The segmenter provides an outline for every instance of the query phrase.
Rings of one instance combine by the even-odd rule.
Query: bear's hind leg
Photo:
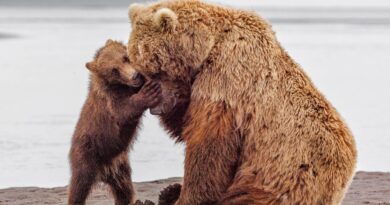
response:
[[[110,187],[115,199],[115,205],[125,205],[132,204],[134,201],[134,189],[131,178],[131,169],[127,160],[119,163],[114,167],[110,169],[109,173],[106,173],[107,175],[104,180],[104,182],[108,184]]]
[[[220,205],[276,205],[280,204],[277,199],[275,195],[271,193],[260,189],[247,187],[248,188],[242,188],[231,190],[226,194],[223,197],[217,204]]]

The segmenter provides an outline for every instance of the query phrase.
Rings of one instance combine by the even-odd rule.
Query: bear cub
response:
[[[86,64],[86,66],[90,72],[90,84],[88,97],[84,105],[72,139],[72,143],[70,151],[70,159],[72,175],[70,182],[68,204],[71,205],[84,205],[92,186],[98,181],[108,184],[114,196],[116,205],[127,205],[134,202],[134,190],[131,178],[131,169],[129,164],[127,152],[133,143],[135,139],[137,128],[144,111],[157,105],[161,98],[161,90],[160,85],[152,81],[148,81],[140,74],[134,70],[128,58],[126,46],[116,41],[108,40],[105,46],[98,50],[93,61]]]

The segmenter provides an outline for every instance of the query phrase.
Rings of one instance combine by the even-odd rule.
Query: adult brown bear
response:
[[[134,5],[130,7],[129,14],[133,29],[130,36],[128,48],[129,57],[139,71],[161,82],[164,99],[161,104],[151,111],[162,116],[162,120],[166,121],[166,113],[176,118],[177,125],[172,120],[167,123],[169,128],[186,143],[186,152],[184,182],[177,205],[189,205],[218,203],[226,205],[295,204],[317,205],[340,204],[354,172],[356,161],[356,152],[354,140],[350,132],[334,108],[315,87],[309,78],[280,45],[267,22],[254,13],[221,7],[194,0],[164,1],[146,6]],[[171,106],[177,104],[183,89],[191,95],[187,111],[182,115]],[[182,107],[187,108],[186,102]]]

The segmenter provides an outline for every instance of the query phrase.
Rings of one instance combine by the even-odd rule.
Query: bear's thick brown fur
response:
[[[135,140],[137,127],[143,114],[146,109],[157,104],[159,100],[161,91],[159,85],[151,81],[144,83],[144,78],[132,68],[127,56],[127,48],[121,43],[110,40],[108,40],[105,46],[98,51],[93,61],[86,64],[91,73],[91,79],[88,97],[84,105],[73,136],[70,157],[72,175],[70,183],[68,205],[84,205],[91,188],[96,181],[101,181],[107,183],[110,187],[115,198],[115,205],[127,205],[134,202],[134,189],[132,183],[129,163],[127,153],[128,149]]]
[[[167,112],[171,112],[167,102],[175,102],[172,98],[177,87],[189,87],[191,95],[187,111],[183,113],[176,113],[182,121],[175,127],[171,122],[168,127],[175,129],[186,145],[185,171],[183,185],[177,205],[195,205],[216,203],[226,205],[263,205],[282,204],[333,205],[340,204],[354,172],[357,157],[354,140],[349,130],[337,112],[316,88],[300,67],[281,46],[267,22],[254,13],[221,7],[194,0],[174,0],[155,3],[148,6],[134,5],[129,8],[129,15],[133,28],[129,41],[128,53],[137,70],[162,83],[163,100],[160,107],[155,113],[163,116]]]

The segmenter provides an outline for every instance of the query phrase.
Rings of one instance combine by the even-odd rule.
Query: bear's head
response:
[[[94,59],[90,62],[86,63],[86,67],[91,73],[92,78],[103,86],[108,88],[112,87],[119,88],[140,88],[144,83],[144,77],[140,73],[136,71],[130,63],[127,53],[127,47],[121,43],[111,40],[107,40],[106,44],[96,52]]]
[[[132,31],[130,35],[128,46],[129,57],[138,71],[161,83],[163,98],[161,105],[151,110],[152,114],[163,114],[168,112],[182,102],[187,102],[190,96],[191,85],[200,69],[207,59],[211,50],[214,45],[214,37],[217,32],[213,28],[207,7],[200,2],[195,0],[189,0],[179,1],[164,1],[146,6],[138,4],[131,5],[129,9],[129,17],[132,24]]]
[[[138,4],[131,5],[129,9],[129,17],[132,24],[132,30],[129,38],[128,49],[129,57],[138,71],[161,83],[163,99],[159,106],[151,110],[155,115],[170,111],[178,101],[176,96],[181,96],[184,89],[184,96],[190,96],[192,103],[206,98],[208,102],[223,102],[232,107],[236,107],[246,99],[255,101],[265,91],[264,87],[272,85],[268,82],[277,77],[275,68],[282,53],[273,31],[266,21],[254,13],[226,8],[196,0],[167,0],[145,6]],[[178,91],[177,87],[183,89]]]

